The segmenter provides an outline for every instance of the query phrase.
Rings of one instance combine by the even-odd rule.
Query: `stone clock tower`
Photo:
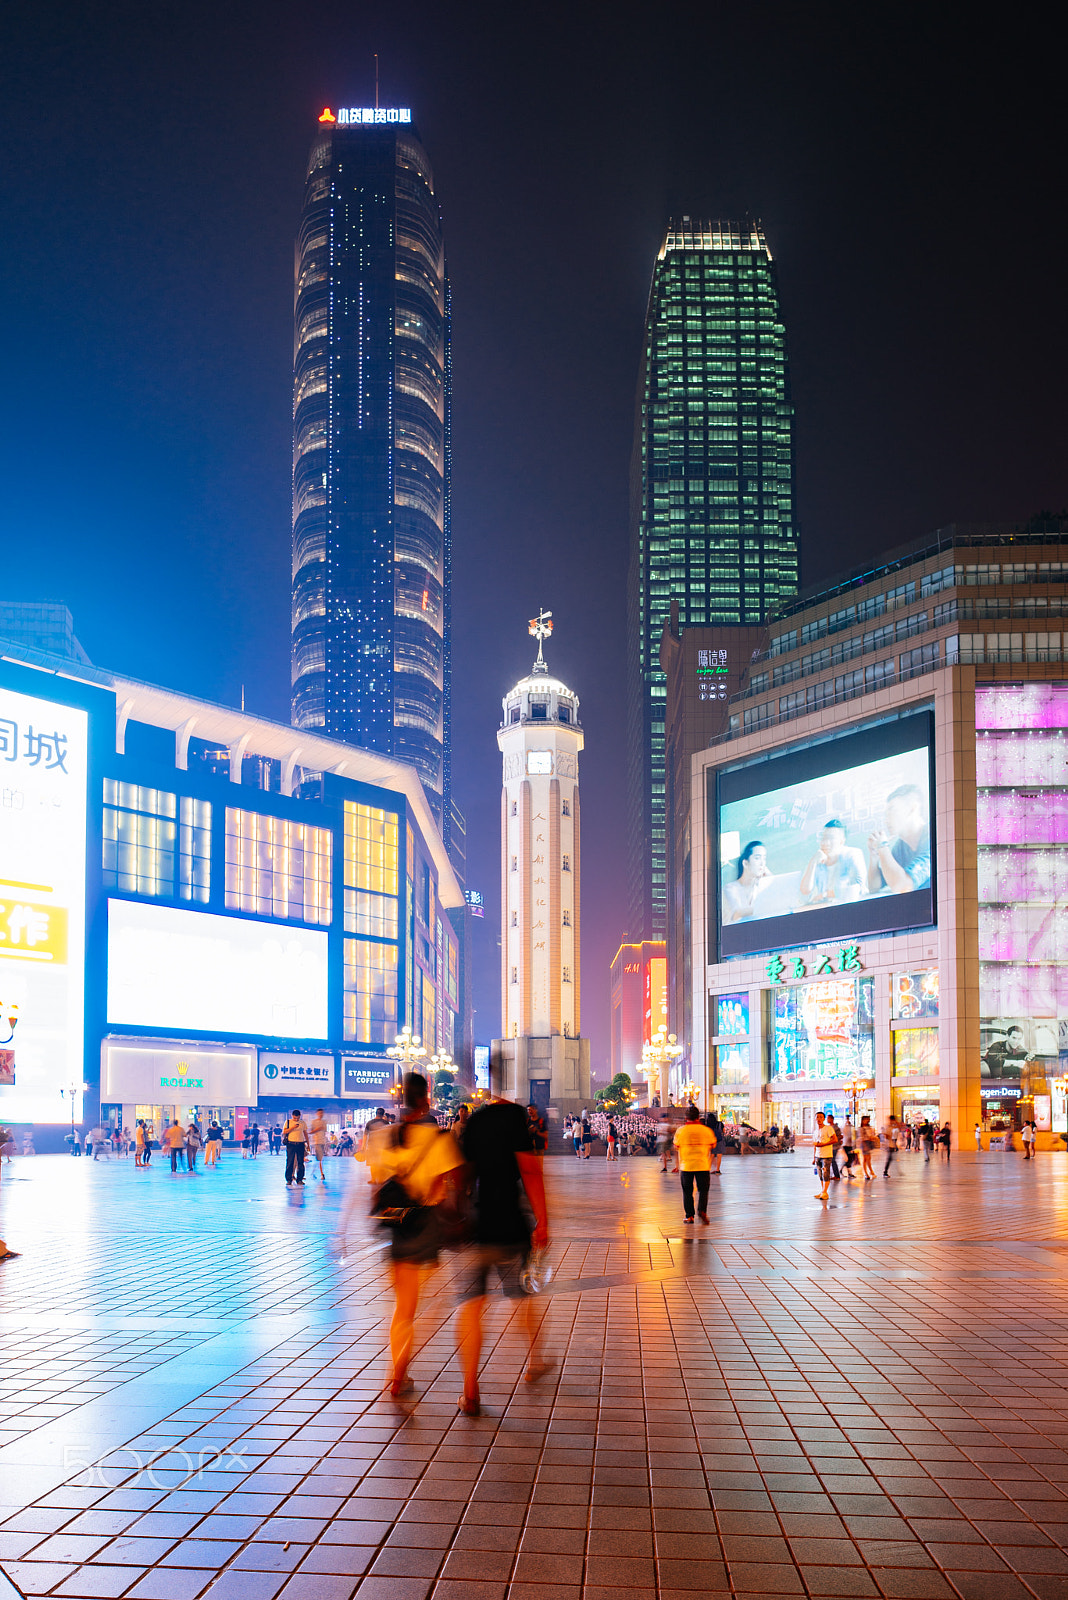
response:
[[[590,1102],[589,1042],[581,1037],[580,871],[581,849],[578,759],[584,744],[575,694],[547,671],[542,646],[552,630],[551,613],[542,611],[529,626],[539,645],[533,670],[505,695],[498,742],[503,758],[502,813],[502,1036],[493,1046],[494,1088],[508,1097],[571,1112]]]

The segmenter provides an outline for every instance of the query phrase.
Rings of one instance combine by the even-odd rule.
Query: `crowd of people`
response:
[[[813,1164],[822,1186],[816,1198],[824,1201],[829,1198],[829,1183],[841,1181],[843,1176],[849,1181],[874,1181],[873,1157],[877,1151],[884,1155],[882,1177],[888,1180],[895,1159],[900,1151],[924,1150],[925,1165],[935,1152],[948,1164],[951,1158],[952,1130],[948,1120],[941,1126],[927,1118],[919,1123],[905,1122],[891,1115],[881,1132],[873,1126],[870,1115],[863,1115],[855,1128],[848,1114],[840,1127],[834,1115],[820,1112],[816,1114],[817,1127],[813,1143]],[[861,1171],[858,1179],[852,1168],[859,1164]],[[844,1163],[844,1172],[839,1168],[839,1152]]]

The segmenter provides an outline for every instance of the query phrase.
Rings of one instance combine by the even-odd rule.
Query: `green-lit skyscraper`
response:
[[[660,639],[672,599],[678,600],[681,625],[756,622],[798,586],[798,543],[794,512],[792,417],[785,334],[772,258],[760,225],[681,218],[669,226],[654,269],[644,333],[631,481],[631,528],[628,582],[628,642],[629,933],[632,938],[664,938],[666,913],[664,679],[659,662]]]

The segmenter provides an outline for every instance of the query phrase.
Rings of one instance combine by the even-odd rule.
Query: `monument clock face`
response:
[[[527,752],[527,775],[552,775],[553,769],[553,757],[551,751],[531,751]]]

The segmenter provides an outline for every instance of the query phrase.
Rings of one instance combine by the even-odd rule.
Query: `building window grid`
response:
[[[355,802],[345,801],[345,838],[344,882],[346,888],[397,896],[399,875],[398,814]]]
[[[344,987],[343,1028],[345,1041],[372,1044],[384,1044],[391,1041],[396,1032],[398,1012],[398,947],[394,944],[381,944],[365,940],[346,938],[344,942]]]
[[[281,919],[325,926],[332,920],[332,831],[272,815],[227,807],[226,812],[225,863],[225,906],[230,909]]]
[[[177,898],[206,904],[210,896],[211,803],[191,797],[112,779],[103,780],[102,871],[104,886],[118,892],[150,898]]]

